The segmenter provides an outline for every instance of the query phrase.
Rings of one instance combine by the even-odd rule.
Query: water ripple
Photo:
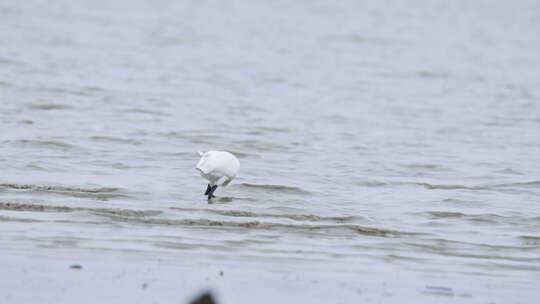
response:
[[[80,207],[58,206],[51,205],[33,204],[29,204],[10,202],[0,202],[0,210],[17,211],[45,212],[74,212],[87,211],[99,214],[118,215],[132,217],[136,217],[155,216],[160,214],[163,212],[156,210],[134,210],[126,209],[104,208],[90,208]]]
[[[346,235],[352,232],[360,235],[386,237],[395,237],[407,235],[414,235],[418,233],[398,231],[386,229],[349,224],[296,224],[286,224],[269,222],[255,221],[230,221],[212,220],[203,218],[195,219],[176,219],[154,218],[136,218],[108,215],[112,220],[122,222],[129,222],[141,224],[146,224],[168,226],[187,226],[204,227],[243,228],[269,230],[282,229],[288,232],[321,232],[326,233],[343,231]]]
[[[294,194],[309,194],[310,192],[297,187],[281,185],[263,184],[258,184],[242,183],[237,185],[243,187],[247,188],[251,188],[265,190],[269,191],[282,192]]]
[[[113,198],[125,198],[130,196],[126,194],[119,188],[104,187],[98,188],[87,188],[73,187],[59,186],[43,185],[23,184],[3,183],[5,184],[0,184],[0,188],[10,189],[17,190],[25,190],[37,192],[43,192],[59,194],[67,196],[76,197],[85,197],[97,199],[102,200],[107,200]]]
[[[203,209],[185,208],[171,207],[171,209],[185,211],[202,211],[206,212],[225,216],[236,217],[251,217],[274,218],[285,218],[300,221],[312,221],[316,222],[318,221],[345,222],[360,221],[360,220],[364,221],[367,220],[363,217],[357,216],[321,216],[310,214],[282,214],[260,213],[246,211],[240,210],[225,210]]]

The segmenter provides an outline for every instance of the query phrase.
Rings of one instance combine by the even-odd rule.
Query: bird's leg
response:
[[[207,188],[204,194],[205,195],[209,195],[207,194],[211,191],[211,187],[209,183],[207,187]]]
[[[212,186],[208,194],[208,200],[209,200],[214,197],[216,197],[212,194],[214,193],[218,186],[217,185],[213,185],[215,186]]]

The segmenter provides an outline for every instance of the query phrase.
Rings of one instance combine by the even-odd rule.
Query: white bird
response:
[[[198,152],[201,158],[196,167],[196,169],[200,172],[201,176],[210,181],[204,194],[208,196],[208,200],[214,197],[214,193],[218,186],[226,186],[235,178],[240,166],[238,159],[231,153],[223,151],[210,151],[206,152]]]

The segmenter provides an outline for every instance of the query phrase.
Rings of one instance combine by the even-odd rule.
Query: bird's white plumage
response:
[[[199,152],[201,158],[196,167],[196,169],[200,172],[201,176],[208,180],[211,187],[212,186],[217,185],[224,186],[228,185],[235,177],[239,169],[240,165],[238,159],[231,153],[224,151],[209,151],[204,153]]]

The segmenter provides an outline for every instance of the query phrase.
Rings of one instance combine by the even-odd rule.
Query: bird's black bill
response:
[[[207,187],[207,188],[204,194],[204,195],[208,195],[211,190],[211,187],[209,183]]]
[[[213,186],[212,186],[208,192],[208,200],[209,200],[214,197],[216,197],[213,194],[217,188],[219,186],[215,185]]]

